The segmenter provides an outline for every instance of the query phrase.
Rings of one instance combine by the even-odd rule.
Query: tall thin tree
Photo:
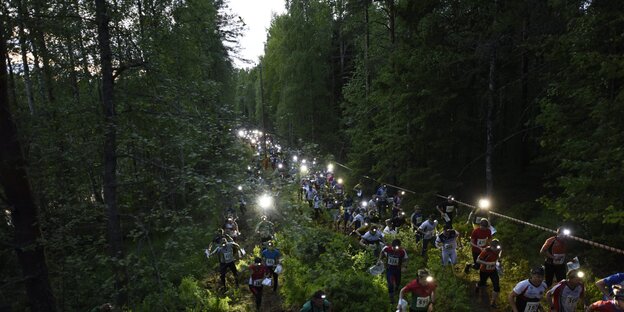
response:
[[[124,256],[122,242],[122,234],[117,201],[117,183],[116,170],[117,166],[116,139],[116,117],[114,97],[114,85],[111,44],[109,26],[109,18],[106,0],[95,0],[96,18],[102,80],[101,98],[105,121],[104,126],[104,146],[103,150],[104,156],[103,191],[104,201],[107,211],[107,234],[110,254],[115,275],[116,301],[117,309],[123,308],[127,301],[126,285],[128,280],[127,272],[123,263]]]
[[[9,105],[6,59],[6,49],[4,21],[0,19],[0,184],[3,188],[6,202],[11,211],[11,218],[14,229],[14,244],[19,263],[21,267],[31,311],[53,311],[57,310],[54,296],[50,284],[44,250],[40,242],[41,238],[41,233],[38,220],[38,208],[35,202],[26,170],[26,161],[18,138],[16,125],[13,120]]]

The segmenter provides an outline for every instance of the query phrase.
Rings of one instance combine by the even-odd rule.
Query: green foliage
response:
[[[155,294],[147,296],[143,301],[141,305],[137,306],[133,311],[176,311],[199,312],[221,312],[230,311],[229,298],[227,297],[221,298],[200,286],[195,278],[188,276],[183,278],[177,288],[169,287],[161,294]]]

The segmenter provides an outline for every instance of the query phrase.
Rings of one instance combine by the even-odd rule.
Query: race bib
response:
[[[565,254],[553,254],[554,258],[553,260],[553,264],[557,264],[557,265],[565,263],[564,262],[565,258]]]
[[[578,301],[578,297],[571,296],[567,296],[565,300],[565,305],[572,308],[576,307],[577,301]]]
[[[417,217],[416,219],[416,223],[419,224],[423,223],[422,222],[422,219],[424,218],[421,217]]]
[[[267,266],[273,266],[275,263],[275,259],[271,259],[267,258],[265,261]]]
[[[477,239],[477,241],[476,242],[478,247],[482,247],[486,246],[487,242],[487,239]]]
[[[485,269],[489,271],[494,270],[496,269],[496,265],[494,264],[488,264],[484,267],[487,268]]]
[[[416,308],[426,308],[429,304],[430,297],[418,297],[416,300]]]
[[[257,280],[253,280],[253,286],[258,287],[262,287],[262,283],[263,279],[255,279]]]
[[[524,310],[524,312],[537,312],[539,308],[539,302],[527,302],[527,304]]]
[[[446,206],[446,213],[450,213],[453,212],[454,208],[454,206]]]
[[[388,264],[391,265],[395,265],[395,266],[399,264],[399,258],[391,256],[389,256],[388,259]]]
[[[230,251],[226,252],[223,253],[224,261],[227,263],[233,261],[233,253]]]
[[[451,244],[444,244],[444,249],[448,249],[446,250],[450,249],[453,249],[453,245]]]

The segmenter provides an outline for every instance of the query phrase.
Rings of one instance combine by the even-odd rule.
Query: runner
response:
[[[426,221],[425,221],[419,226],[418,231],[423,237],[423,243],[422,247],[421,256],[425,256],[426,254],[427,248],[430,243],[434,247],[435,233],[435,229],[437,225],[437,221],[434,221],[434,216],[435,215],[431,214]]]
[[[477,258],[486,247],[489,243],[492,238],[491,232],[489,228],[489,223],[487,219],[481,219],[479,228],[473,230],[471,234],[471,244],[472,248],[473,264],[467,263],[463,273],[469,273],[471,265],[475,269],[479,269],[479,266],[477,262]]]
[[[253,265],[252,263],[249,267],[251,274],[249,281],[249,287],[253,295],[254,295],[256,307],[256,311],[259,311],[261,306],[262,300],[263,280],[267,274],[266,267],[262,263],[262,259],[255,257]]]
[[[369,230],[363,235],[360,241],[360,245],[364,247],[375,246],[381,242],[382,242],[383,237],[383,233],[379,230],[377,225],[371,225]]]
[[[447,224],[444,226],[444,230],[441,234],[437,236],[435,243],[436,247],[441,249],[442,255],[442,265],[445,266],[448,264],[452,265],[456,264],[457,258],[457,251],[456,253],[460,233]]]
[[[613,312],[620,312],[624,311],[624,289],[619,285],[615,285],[613,288],[613,299],[609,300],[604,300],[598,301],[589,306],[586,311]]]
[[[235,279],[236,287],[239,287],[238,280],[238,274],[235,263],[235,249],[240,249],[240,247],[237,243],[233,242],[229,242],[224,238],[223,238],[220,245],[215,248],[209,255],[217,254],[219,255],[220,269],[220,274],[221,284],[224,291],[227,291],[227,287],[225,282],[227,270],[230,269],[233,274]]]
[[[411,282],[401,289],[399,293],[399,305],[397,305],[397,309],[402,309],[400,303],[403,298],[405,293],[412,293],[412,299],[409,304],[410,308],[409,311],[416,312],[422,312],[426,311],[429,312],[433,311],[435,300],[435,289],[438,287],[426,269],[418,270],[418,278],[411,281]]]
[[[508,297],[508,300],[513,312],[536,312],[541,309],[540,307],[540,303],[547,288],[546,284],[544,282],[544,268],[540,266],[532,269],[530,278],[522,281],[517,284],[510,293]]]
[[[417,243],[422,239],[422,235],[417,231],[421,224],[422,224],[424,217],[422,213],[422,211],[419,205],[415,205],[414,207],[414,211],[410,217],[410,220],[412,229],[415,233],[416,237],[416,241]]]
[[[263,250],[265,246],[266,242],[271,240],[273,239],[274,231],[274,224],[270,221],[268,221],[267,216],[262,215],[261,220],[257,225],[255,229],[256,234],[259,234]]]
[[[616,273],[605,278],[598,280],[595,284],[599,290],[603,293],[603,299],[608,300],[613,298],[613,285],[619,285],[624,286],[624,273]]]
[[[353,187],[353,191],[355,192],[357,199],[361,201],[363,196],[363,191],[362,180],[358,180],[360,181]]]
[[[445,224],[451,225],[452,227],[452,223],[456,210],[456,205],[454,201],[453,195],[449,195],[446,200],[440,203],[436,206],[436,208],[440,213],[443,220],[445,220]]]
[[[407,260],[408,258],[406,250],[401,247],[401,241],[398,239],[394,239],[391,245],[385,246],[380,254],[378,262],[382,262],[385,257],[386,272],[388,292],[389,292],[390,303],[393,304],[395,301],[394,295],[396,290],[399,290],[401,282],[401,269]]]
[[[565,259],[567,248],[566,235],[562,232],[564,232],[563,228],[559,227],[556,235],[551,237],[546,240],[540,251],[540,254],[546,257],[544,267],[545,265],[545,281],[548,287],[552,286],[554,276],[556,276],[557,280],[564,280],[566,273],[566,264]]]
[[[232,217],[228,217],[223,227],[224,232],[228,235],[234,239],[235,239],[240,235],[239,228],[237,223]]]
[[[312,298],[303,305],[300,312],[330,312],[332,311],[331,307],[331,303],[326,299],[326,295],[321,289],[313,294]]]
[[[224,239],[224,238],[229,242],[233,242],[234,240],[231,236],[227,235],[222,228],[216,229],[215,236],[209,245],[208,250],[209,251],[211,251],[213,246],[221,243],[222,239]]]
[[[267,275],[269,272],[272,274],[273,282],[273,292],[277,291],[278,285],[278,275],[275,271],[275,266],[279,263],[281,256],[280,251],[274,246],[273,242],[269,241],[267,245],[267,249],[263,250],[261,254],[265,266],[267,270]]]
[[[490,304],[492,308],[497,308],[497,302],[500,291],[499,277],[496,265],[500,255],[501,249],[500,243],[495,239],[491,241],[490,246],[486,247],[480,254],[477,259],[477,263],[480,264],[480,279],[476,289],[477,293],[480,289],[484,289],[487,284],[488,277],[492,281],[493,287],[492,296]]]
[[[550,304],[551,312],[573,312],[577,310],[577,304],[579,300],[583,299],[585,290],[582,279],[584,275],[583,272],[576,270],[570,270],[567,274],[567,278],[568,279],[561,281],[548,291],[546,295],[547,302]],[[585,303],[585,309],[587,306]]]
[[[322,201],[320,195],[317,193],[316,193],[313,198],[313,202],[314,202],[313,206],[314,214],[313,218],[316,220],[317,220],[320,218],[321,214],[321,203]]]

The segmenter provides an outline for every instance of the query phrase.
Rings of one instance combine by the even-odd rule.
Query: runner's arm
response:
[[[512,309],[513,312],[519,312],[515,302],[515,297],[516,299],[517,295],[513,290],[509,293],[508,300],[509,304]]]

